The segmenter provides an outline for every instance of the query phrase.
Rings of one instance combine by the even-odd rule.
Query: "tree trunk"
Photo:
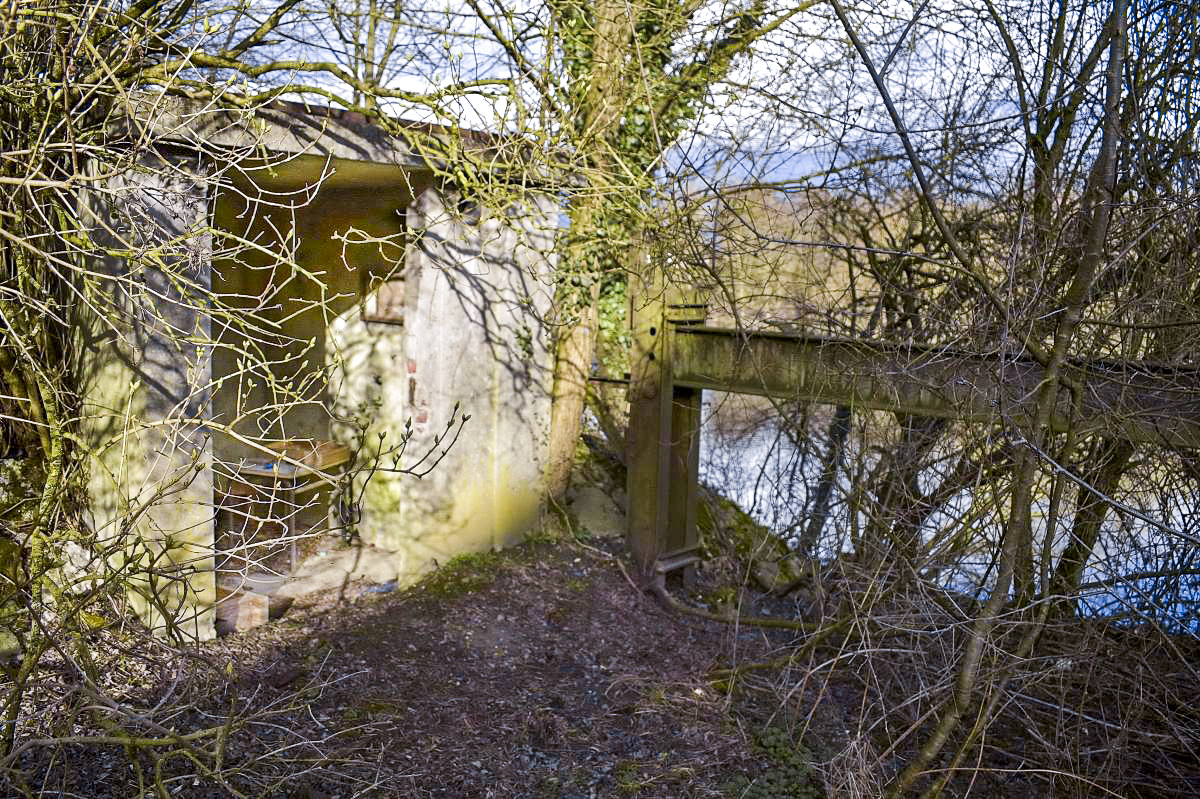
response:
[[[837,474],[842,462],[845,444],[851,426],[852,410],[849,405],[838,405],[829,428],[829,443],[809,520],[800,539],[800,549],[811,555],[819,542],[828,518],[830,501]]]
[[[1111,496],[1125,471],[1134,450],[1133,444],[1123,439],[1105,439],[1094,457],[1092,468],[1082,476],[1085,484],[1079,487],[1070,540],[1060,556],[1049,590],[1051,595],[1062,597],[1058,611],[1067,616],[1075,610],[1077,601],[1072,595],[1078,586],[1088,559],[1094,547],[1110,505],[1104,497]]]
[[[563,494],[568,486],[577,443],[580,437],[589,376],[595,340],[595,298],[591,303],[580,309],[575,320],[561,328],[557,338],[548,461],[546,476],[546,492],[552,498]]]

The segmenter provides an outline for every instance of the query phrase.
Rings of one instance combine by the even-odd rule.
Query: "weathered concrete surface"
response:
[[[216,454],[224,464],[236,464],[241,457],[263,457],[246,440],[330,438],[331,396],[339,390],[339,379],[330,381],[326,368],[348,358],[356,360],[349,374],[403,371],[403,327],[384,325],[361,326],[357,350],[343,351],[329,333],[346,318],[361,319],[362,292],[371,282],[402,274],[406,247],[405,209],[428,175],[406,175],[402,183],[388,169],[378,172],[375,184],[363,183],[361,172],[350,180],[335,174],[310,198],[279,195],[292,189],[291,183],[269,180],[266,174],[258,175],[262,185],[243,182],[217,195],[214,227],[257,245],[214,263],[214,288],[221,304],[230,310],[227,318],[218,319],[217,332],[220,344],[214,356],[213,421],[217,424]],[[318,170],[308,176],[315,181],[321,177]]]
[[[457,554],[511,544],[527,531],[539,514],[548,425],[551,367],[549,331],[542,322],[549,310],[553,210],[546,199],[532,195],[520,208],[510,207],[503,215],[459,203],[449,191],[431,186],[419,194],[407,212],[410,242],[405,273],[407,304],[403,331],[382,345],[357,308],[341,316],[330,332],[343,359],[335,372],[334,416],[344,419],[362,405],[379,408],[365,438],[368,446],[377,446],[377,432],[385,432],[384,448],[402,433],[405,421],[411,418],[413,434],[400,465],[412,465],[427,451],[441,452],[447,422],[456,403],[471,416],[458,440],[434,471],[419,480],[408,474],[377,472],[365,489],[359,531],[364,541],[398,554],[406,574],[418,576],[435,560],[442,562]],[[344,423],[334,423],[335,438],[351,432]]]
[[[625,536],[627,523],[625,514],[608,492],[597,486],[585,484],[572,486],[567,493],[566,500],[571,511],[583,532],[596,537],[607,538],[616,538]]]
[[[169,141],[197,153],[219,153],[222,162],[239,161],[250,166],[267,154],[275,165],[272,171],[286,179],[290,172],[288,165],[279,163],[279,156],[303,156],[323,160],[340,160],[339,168],[352,170],[360,168],[375,174],[382,168],[395,167],[397,176],[414,169],[428,169],[427,157],[415,151],[410,143],[386,134],[359,114],[284,102],[249,110],[230,109],[182,101],[176,98],[146,94],[130,107],[125,132],[133,138],[142,138],[148,135],[159,141]],[[308,182],[309,167],[297,164],[300,174],[297,181]],[[450,155],[454,152],[455,138],[447,136],[444,141]]]
[[[261,455],[264,443],[283,438],[329,438],[353,445],[357,420],[368,422],[358,466],[399,440],[411,418],[412,436],[401,467],[445,446],[440,437],[456,403],[472,417],[461,438],[432,473],[422,479],[383,471],[358,479],[361,539],[388,551],[388,580],[414,581],[436,561],[517,541],[539,514],[550,400],[551,354],[546,318],[551,309],[555,205],[546,195],[516,193],[507,208],[479,209],[434,179],[431,168],[463,146],[486,152],[486,138],[441,136],[436,153],[414,154],[411,144],[385,136],[359,118],[300,114],[288,107],[248,116],[150,101],[131,117],[129,134],[142,140],[168,140],[193,151],[189,162],[228,165],[213,193],[204,176],[153,165],[113,186],[137,208],[136,240],[164,251],[178,281],[156,270],[119,262],[104,264],[122,311],[118,320],[92,319],[80,332],[87,352],[86,435],[96,451],[89,485],[97,539],[154,576],[139,584],[135,606],[152,625],[162,626],[164,614],[185,619],[184,632],[204,639],[213,633],[214,483],[226,480],[243,459]],[[362,313],[381,282],[402,277],[405,314],[402,326],[365,321]],[[298,524],[301,535],[328,526],[319,509]]]
[[[132,604],[149,626],[157,629],[169,624],[183,635],[203,639],[214,635],[212,609],[214,600],[211,444],[204,424],[209,415],[211,367],[210,326],[205,297],[211,279],[206,190],[204,176],[187,172],[179,163],[148,157],[138,170],[112,182],[99,216],[144,248],[149,255],[131,262],[110,260],[103,264],[116,312],[103,318],[87,317],[79,325],[84,368],[83,430],[93,456],[89,465],[90,520],[97,551],[109,550],[110,564],[124,571]]]
[[[406,554],[364,545],[359,545],[317,554],[304,561],[294,574],[274,592],[274,597],[295,598],[310,594],[344,590],[351,582],[363,582],[379,585],[394,584],[397,588],[412,584],[434,568],[435,564],[431,562],[415,572]]]
[[[307,206],[258,210],[242,195],[289,189],[294,175],[275,183],[264,174],[217,198],[216,225],[243,238],[272,245],[238,260],[217,260],[215,286],[229,306],[255,315],[278,332],[220,327],[221,346],[214,357],[214,422],[234,435],[216,433],[217,466],[227,472],[241,459],[255,455],[248,439],[305,437],[334,439],[358,448],[358,531],[363,541],[394,553],[399,580],[417,579],[432,562],[517,541],[540,512],[552,368],[548,331],[543,322],[552,298],[553,207],[536,195],[498,215],[463,203],[426,173],[409,172],[400,184],[391,170],[328,176]],[[371,460],[400,441],[410,420],[412,436],[399,465],[412,467],[443,436],[456,402],[470,417],[457,443],[430,474],[422,478],[387,471],[392,458],[382,457],[382,469],[366,479]],[[403,324],[368,321],[364,314],[381,284],[402,279]],[[255,347],[275,338],[262,365],[246,363],[252,338]],[[321,526],[320,515],[308,514],[300,532]],[[270,254],[271,250],[290,252],[297,270]],[[311,377],[301,389],[297,375]],[[368,424],[359,442],[359,423]]]
[[[381,174],[391,184],[403,184],[413,173],[451,174],[465,162],[502,182],[507,172],[524,186],[532,179],[548,186],[551,180],[546,170],[519,139],[500,137],[481,131],[410,122],[398,122],[392,135],[358,112],[281,100],[251,109],[234,109],[146,93],[131,102],[121,122],[114,125],[113,135],[141,144],[150,139],[210,157],[239,171],[267,173],[271,181],[299,188],[313,185],[314,172],[337,172],[340,180],[379,186]]]

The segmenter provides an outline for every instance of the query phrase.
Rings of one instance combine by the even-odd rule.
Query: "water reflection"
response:
[[[1128,625],[1153,624],[1174,632],[1200,633],[1200,493],[1193,482],[1167,482],[1174,490],[1146,490],[1153,480],[1135,470],[1126,478],[1130,485],[1107,517],[1084,572],[1080,592],[1079,613]],[[801,543],[823,467],[831,408],[814,410],[781,408],[761,399],[706,392],[701,443],[701,481],[735,502],[762,525],[796,549]],[[1005,487],[986,486],[947,496],[939,510],[929,514],[919,528],[922,553],[928,557],[922,576],[942,588],[978,597],[986,596],[994,574],[991,565],[1002,534],[1000,508],[1006,508]],[[852,435],[834,481],[827,521],[812,553],[825,564],[855,552],[854,530],[867,524],[861,499],[852,520],[849,498],[862,492],[881,456]],[[1047,541],[1053,564],[1070,539],[1070,514],[1060,514],[1052,532],[1047,531],[1052,515],[1046,496],[1033,503],[1035,539]],[[936,557],[942,543],[965,526],[979,541],[942,562]],[[920,474],[918,482],[921,492],[931,492],[942,476],[935,467]]]

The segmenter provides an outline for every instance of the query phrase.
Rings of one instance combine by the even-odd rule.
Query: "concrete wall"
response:
[[[537,518],[547,449],[552,369],[549,328],[556,206],[536,192],[504,209],[478,208],[439,184],[410,152],[364,128],[323,119],[319,131],[304,132],[285,164],[255,161],[211,195],[204,177],[155,161],[111,186],[121,199],[96,202],[97,216],[119,226],[130,216],[134,240],[167,258],[161,270],[139,258],[103,264],[118,313],[112,318],[83,314],[79,337],[85,350],[85,434],[95,451],[89,479],[94,530],[117,560],[133,556],[144,579],[135,585],[134,606],[153,627],[172,616],[186,635],[205,639],[213,634],[214,483],[255,450],[251,443],[283,438],[330,438],[354,445],[357,418],[367,422],[359,466],[412,430],[401,468],[432,450],[436,458],[456,403],[471,417],[457,443],[428,476],[359,471],[362,539],[393,552],[399,578],[410,580],[453,555],[515,543]],[[389,325],[363,320],[371,278],[404,276],[405,324]],[[279,203],[279,191],[308,195],[321,183],[311,202]],[[200,122],[181,118],[178,129],[194,135]],[[276,207],[248,201],[264,189]]]
[[[340,162],[307,204],[293,209],[257,207],[245,197],[298,189],[326,165],[295,159],[288,173],[261,174],[217,198],[214,226],[260,244],[263,250],[214,261],[214,289],[240,321],[259,319],[257,332],[216,321],[220,344],[213,359],[215,450],[219,474],[255,452],[245,441],[301,437],[330,438],[359,448],[356,487],[360,499],[358,531],[365,542],[392,551],[401,577],[415,578],[431,565],[462,553],[511,544],[530,528],[539,511],[548,426],[552,364],[548,330],[542,321],[550,309],[554,207],[537,194],[499,214],[464,203],[425,172],[388,167],[343,169]],[[390,471],[391,457],[367,480],[374,456],[398,443],[410,428],[413,433],[399,466],[410,466],[434,447],[433,436],[444,434],[456,402],[470,417],[459,440],[434,471],[423,478]],[[404,324],[367,321],[364,314],[373,300],[363,292],[386,278],[404,280]],[[285,251],[295,260],[295,268],[270,253]],[[263,354],[257,366],[246,355],[256,349]]]
[[[402,269],[405,252],[405,212],[413,193],[413,183],[385,172],[377,185],[328,179],[307,203],[303,196],[284,199],[293,186],[259,176],[264,185],[241,185],[217,194],[213,219],[214,228],[254,244],[251,248],[217,234],[226,247],[215,258],[213,284],[217,303],[229,313],[218,314],[214,325],[219,344],[214,356],[215,389],[213,407],[217,457],[222,463],[235,464],[242,458],[263,456],[245,441],[330,437],[330,400],[327,365],[328,329],[337,317],[361,306],[363,286]],[[385,348],[402,334],[402,329],[373,325],[373,344]]]
[[[383,448],[396,441],[411,418],[413,434],[400,465],[413,464],[428,451],[441,452],[433,436],[444,437],[456,402],[471,417],[458,440],[434,471],[421,479],[405,474],[377,472],[365,488],[360,533],[365,541],[398,553],[402,573],[412,576],[455,555],[515,543],[538,516],[546,454],[552,368],[549,330],[542,322],[550,309],[554,210],[545,197],[531,196],[526,203],[497,212],[460,202],[453,192],[430,186],[416,197],[407,214],[411,242],[406,267],[406,321],[402,331],[376,331],[356,307],[338,318],[330,332],[335,362],[333,404],[337,418],[350,419],[360,405],[377,408],[366,438],[367,446],[378,447],[377,431],[385,433]],[[335,437],[351,434],[349,425],[334,422]]]
[[[78,328],[83,353],[84,433],[92,451],[89,473],[91,523],[99,551],[108,549],[110,563],[126,571],[133,606],[151,627],[161,628],[168,617],[179,634],[204,639],[212,636],[215,589],[212,571],[213,536],[211,446],[205,423],[210,411],[211,346],[206,294],[211,278],[205,180],[174,162],[148,157],[139,170],[111,182],[104,198],[91,197],[98,219],[143,249],[134,260],[108,259],[99,265],[108,277],[100,287],[112,304],[104,313],[81,313]]]

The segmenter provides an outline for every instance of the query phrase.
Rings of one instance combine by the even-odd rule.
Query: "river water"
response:
[[[1171,629],[1200,632],[1200,493],[1192,489],[1187,495],[1130,491],[1138,506],[1110,512],[1082,582],[1095,585],[1084,593],[1082,607],[1087,614],[1141,623],[1161,624]],[[795,544],[808,519],[805,513],[820,476],[824,444],[791,440],[770,407],[759,401],[705,392],[700,473],[702,481],[733,501],[772,532]],[[856,468],[864,476],[874,464],[870,457],[859,459],[853,434],[833,493],[830,516],[815,554],[824,562],[852,549],[846,499],[851,487],[846,468]],[[986,596],[990,548],[981,548],[976,556],[963,556],[937,574],[937,583],[957,591]],[[926,524],[922,534],[928,543],[946,532],[974,502],[970,491],[964,491]],[[978,522],[994,548],[1000,531],[993,513]],[[1047,502],[1033,506],[1039,541],[1046,535]],[[1060,522],[1053,549],[1057,553],[1066,543],[1068,532]],[[809,421],[814,429],[825,430],[829,422],[828,411]],[[922,490],[928,490],[937,478],[932,472],[922,480]]]

